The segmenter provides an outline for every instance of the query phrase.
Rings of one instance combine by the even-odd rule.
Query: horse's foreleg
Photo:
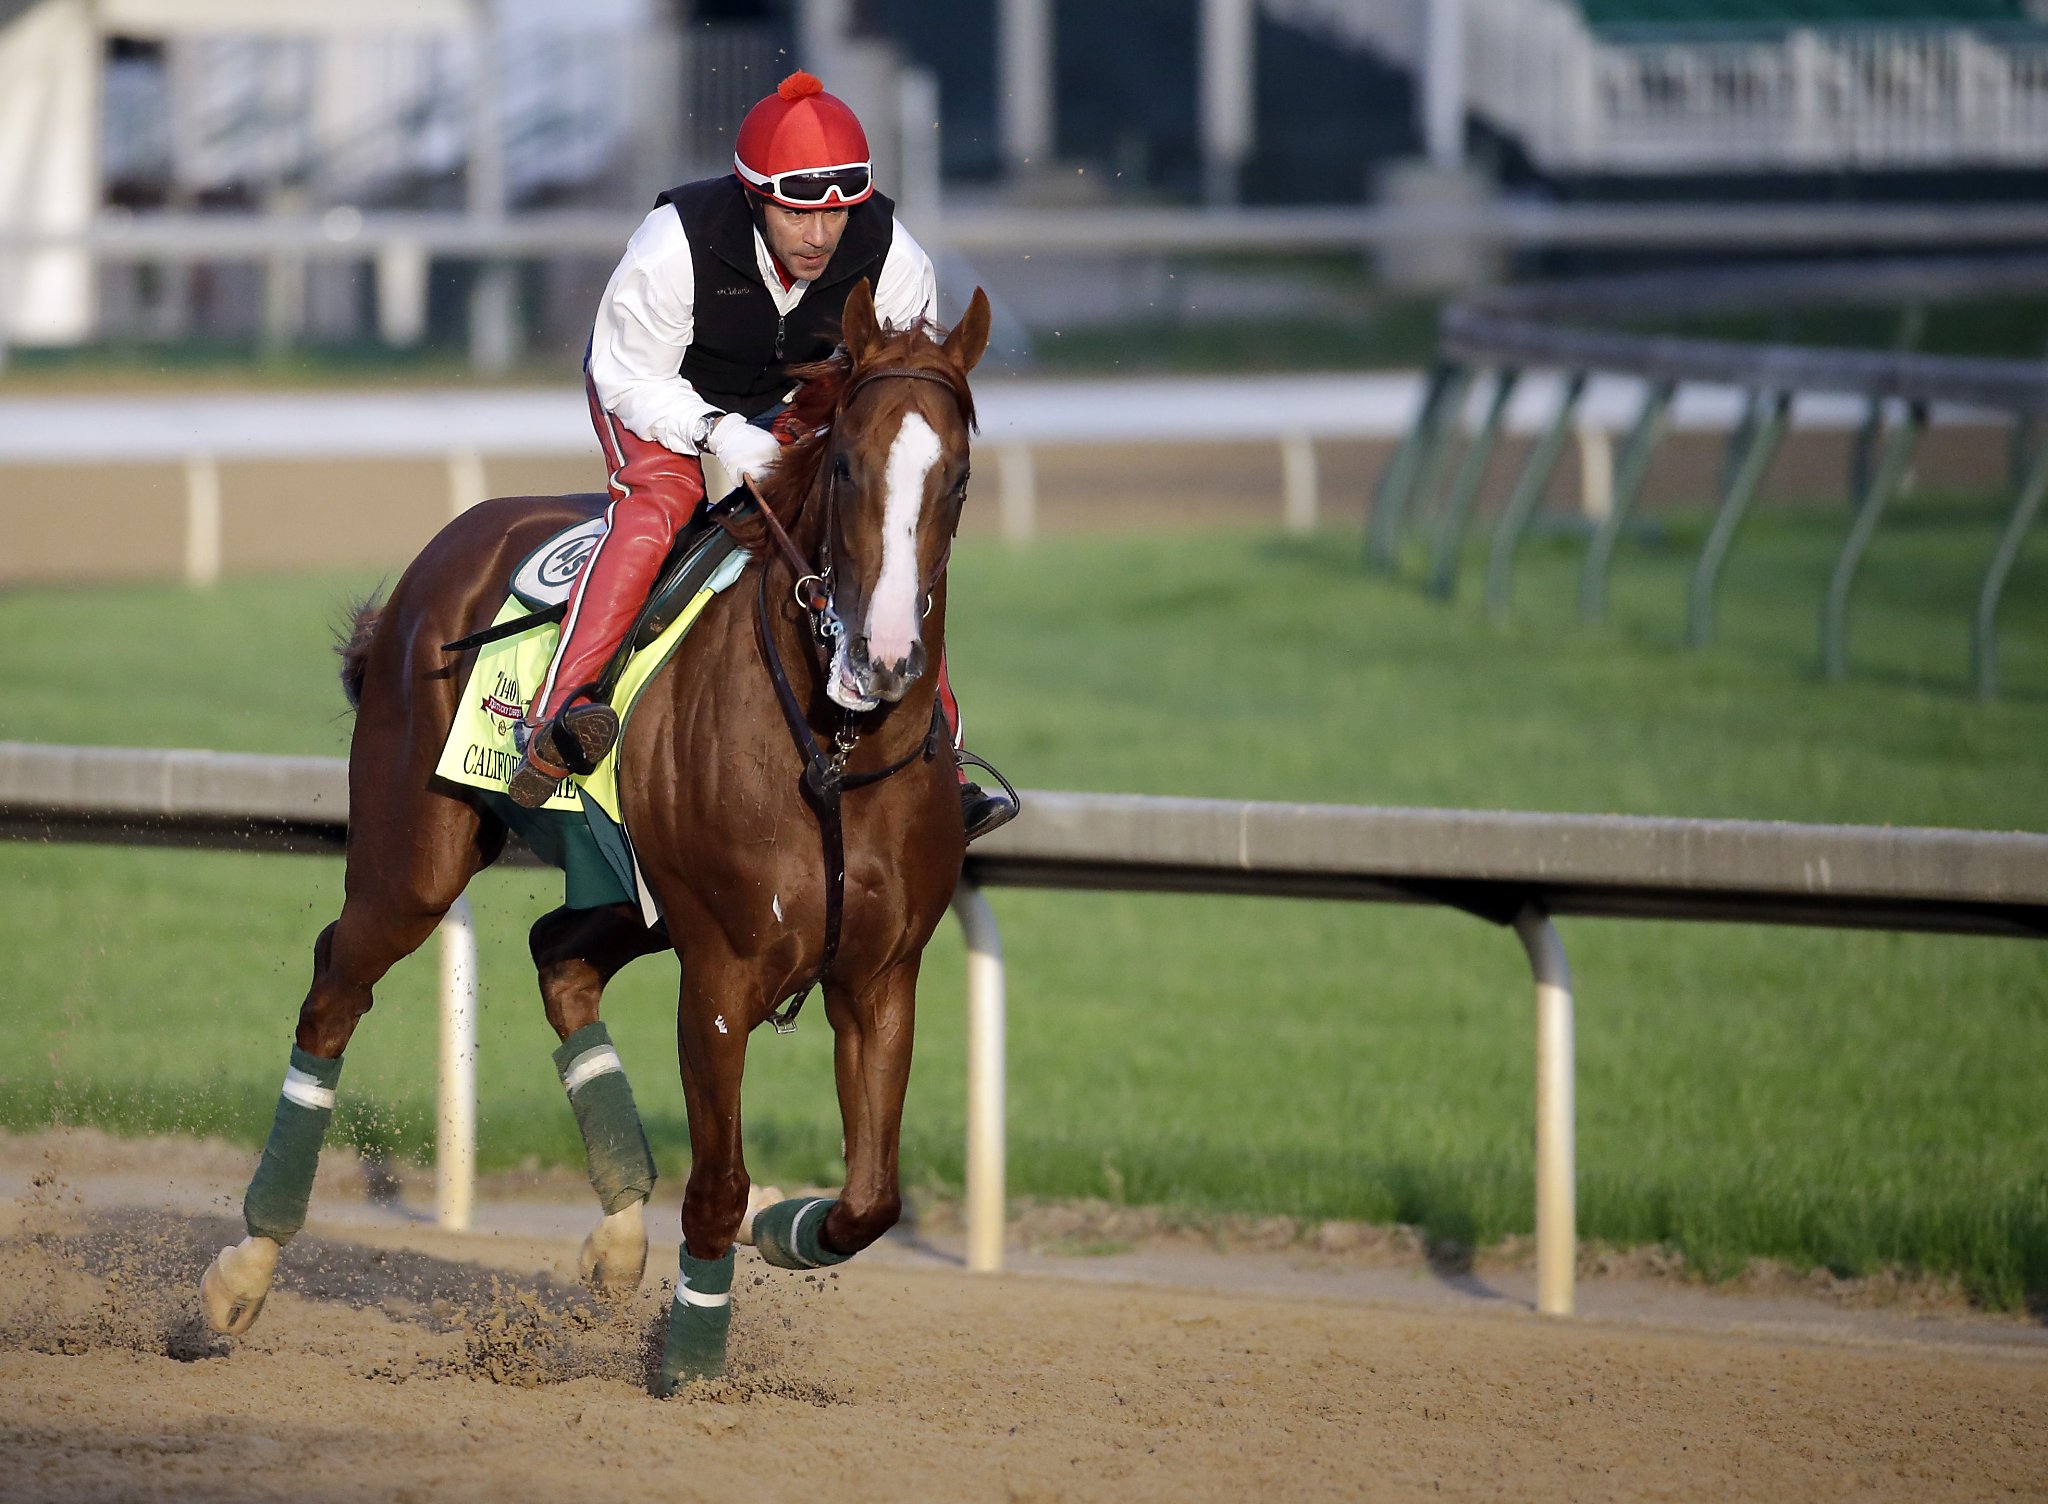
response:
[[[753,1220],[754,1244],[768,1262],[784,1268],[809,1269],[839,1263],[873,1243],[900,1218],[899,1139],[912,1050],[916,959],[889,970],[856,995],[828,985],[826,1003],[835,1034],[835,1074],[845,1136],[848,1178],[838,1200],[805,1198],[783,1201],[760,1212]]]
[[[692,1169],[684,1192],[679,1274],[655,1393],[665,1396],[690,1379],[719,1376],[724,1371],[736,1237],[747,1208],[748,1177],[744,1164],[741,1125],[741,1084],[751,1010],[744,1000],[753,988],[741,972],[720,978],[693,956],[685,980],[678,1018],[678,1046],[692,1148]]]
[[[618,1297],[637,1289],[645,1269],[648,1242],[641,1210],[656,1182],[655,1166],[627,1076],[598,1010],[604,985],[630,960],[668,946],[664,933],[646,927],[635,909],[622,905],[598,909],[558,909],[538,920],[529,936],[548,1021],[561,1041],[553,1056],[585,1146],[588,1173],[605,1216],[586,1239],[579,1256],[579,1279],[601,1293]]]

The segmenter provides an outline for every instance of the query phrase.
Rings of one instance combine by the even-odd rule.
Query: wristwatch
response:
[[[700,453],[706,451],[712,430],[729,414],[712,408],[696,421],[690,431],[691,442]]]

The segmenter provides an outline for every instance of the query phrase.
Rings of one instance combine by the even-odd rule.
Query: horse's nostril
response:
[[[904,671],[906,677],[913,679],[921,675],[925,667],[926,655],[924,644],[920,641],[914,643],[907,658]]]

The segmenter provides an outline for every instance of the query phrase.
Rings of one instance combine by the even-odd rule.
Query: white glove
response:
[[[715,425],[707,437],[706,448],[737,478],[765,479],[779,461],[783,447],[772,433],[751,424],[739,414],[728,414]]]

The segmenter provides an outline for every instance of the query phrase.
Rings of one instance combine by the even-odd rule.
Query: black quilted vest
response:
[[[831,260],[788,317],[780,316],[756,266],[753,217],[739,178],[731,174],[679,186],[661,194],[655,202],[674,206],[690,243],[695,274],[694,332],[679,371],[707,402],[751,418],[773,406],[791,386],[785,368],[825,358],[838,343],[844,301],[861,276],[877,282],[894,236],[893,202],[878,192],[849,211],[845,232]]]

